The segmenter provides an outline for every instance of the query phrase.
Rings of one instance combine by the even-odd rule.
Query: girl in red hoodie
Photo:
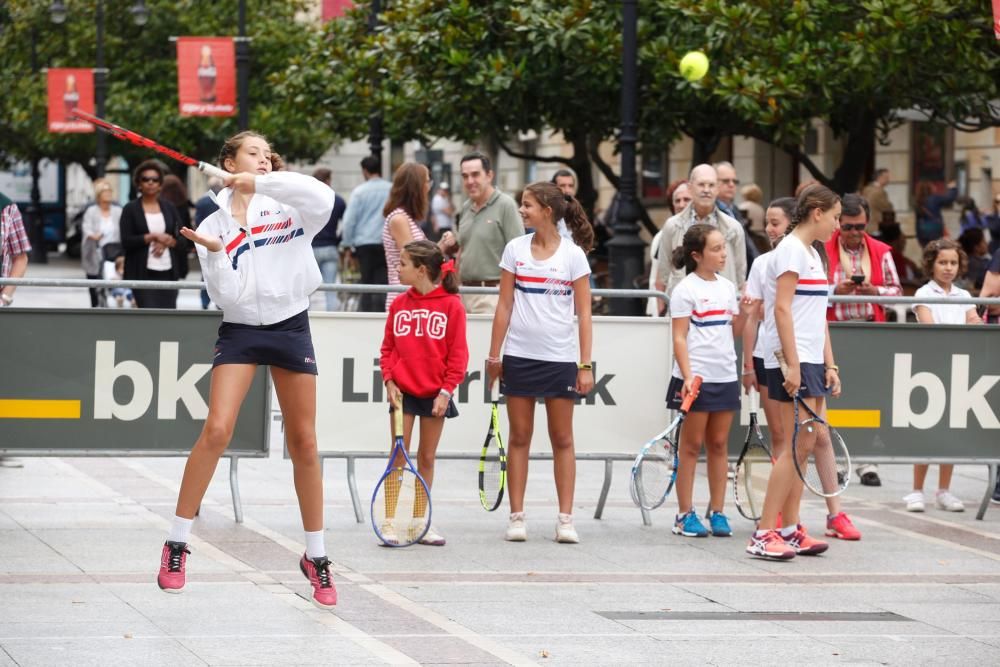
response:
[[[469,356],[466,337],[466,312],[458,295],[459,283],[453,260],[445,261],[440,248],[430,241],[422,240],[405,245],[399,257],[399,281],[411,288],[393,301],[389,310],[381,351],[380,365],[390,407],[402,403],[404,415],[404,438],[408,452],[416,416],[420,416],[417,462],[418,470],[430,489],[433,479],[435,455],[445,420],[459,415],[451,397],[465,376]],[[420,543],[442,547],[446,540],[431,526]]]

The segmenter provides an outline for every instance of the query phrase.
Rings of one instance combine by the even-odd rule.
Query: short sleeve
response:
[[[914,294],[914,297],[925,297],[930,295],[930,291],[928,289],[929,284],[925,284],[925,285],[918,288]],[[917,303],[911,306],[911,310],[915,313],[917,308],[921,306],[930,307],[928,304],[923,304]]]
[[[988,271],[994,273],[1000,273],[1000,248],[993,254],[988,267]]]
[[[758,300],[763,300],[763,282],[765,263],[762,259],[762,255],[752,264],[749,276],[745,286],[745,291],[747,298]]]
[[[572,243],[570,251],[570,259],[569,264],[571,280],[575,281],[581,277],[591,273],[591,269],[589,263],[583,250]]]
[[[512,273],[516,274],[516,252],[515,247],[516,239],[507,243],[504,249],[499,266],[502,269]]]
[[[690,291],[688,282],[682,282],[677,285],[674,290],[669,301],[670,315],[672,318],[683,317],[690,317],[694,309],[694,299]]]
[[[733,316],[735,316],[739,314],[740,309],[738,292],[736,286],[730,281],[727,286],[730,293],[729,306],[732,312]]]

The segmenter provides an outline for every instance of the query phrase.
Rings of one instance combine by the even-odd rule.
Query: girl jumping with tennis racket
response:
[[[740,335],[746,314],[741,312],[735,285],[720,274],[727,260],[726,243],[723,234],[711,225],[695,224],[685,232],[682,245],[674,250],[672,261],[675,268],[684,268],[688,274],[675,287],[669,303],[673,339],[674,365],[667,393],[667,408],[677,410],[691,389],[694,376],[702,376],[703,382],[680,433],[676,487],[679,510],[671,532],[688,537],[705,537],[711,532],[713,536],[727,537],[732,534],[728,519],[723,512],[727,481],[727,441],[734,414],[741,407],[734,336]],[[694,509],[692,501],[695,471],[703,442],[706,449],[710,500],[708,517],[710,529],[705,528]]]
[[[763,348],[768,396],[780,403],[780,421],[784,433],[791,434],[795,429],[794,395],[798,394],[813,411],[823,418],[826,412],[825,397],[829,392],[838,397],[841,389],[838,368],[834,363],[826,317],[828,293],[825,253],[821,244],[831,237],[840,217],[841,206],[839,197],[823,185],[811,185],[799,195],[794,216],[768,263],[764,284],[765,326]],[[766,558],[783,559],[822,553],[828,548],[827,543],[810,537],[799,521],[799,507],[803,486],[795,467],[793,447],[783,446],[775,452],[776,460],[769,480],[760,521],[746,549],[749,554]],[[798,433],[798,448],[805,453],[811,451],[815,438],[806,428]],[[777,357],[785,359],[787,372],[783,374]],[[779,512],[785,526],[777,525]]]
[[[293,465],[294,479],[307,545],[298,565],[312,586],[312,602],[323,609],[335,606],[337,598],[324,543],[322,478],[315,431],[317,369],[308,320],[309,297],[322,280],[311,246],[311,239],[326,225],[334,205],[334,191],[311,176],[277,170],[282,164],[263,135],[244,131],[225,141],[219,160],[226,172],[226,187],[217,196],[218,209],[195,230],[182,227],[181,234],[195,243],[209,296],[224,312],[214,352],[207,419],[185,467],[173,523],[163,550],[157,584],[167,593],[183,590],[191,525],[219,460],[230,441],[241,406],[259,365],[268,365],[283,416],[286,443]]]
[[[402,405],[404,419],[403,432],[408,452],[416,416],[420,416],[417,470],[429,489],[433,482],[435,454],[443,430],[444,420],[458,415],[452,396],[464,378],[469,358],[466,335],[466,312],[458,295],[459,283],[453,260],[445,261],[440,247],[427,239],[407,243],[399,255],[398,277],[401,284],[410,286],[409,290],[393,300],[389,310],[381,349],[380,366],[390,406]],[[418,543],[443,547],[445,539],[431,525]],[[382,528],[383,538],[394,538]],[[396,511],[409,511],[409,508],[395,508]]]
[[[498,377],[507,400],[509,426],[507,479],[511,513],[505,538],[510,541],[526,541],[524,503],[536,398],[542,397],[545,402],[559,507],[555,541],[567,543],[579,542],[572,515],[576,471],[572,421],[575,400],[593,389],[590,267],[586,257],[594,242],[593,229],[578,201],[549,182],[535,182],[524,188],[520,212],[526,226],[536,231],[508,242],[502,255],[499,304],[495,312],[487,368],[490,386]],[[561,238],[556,223],[564,218],[574,240]],[[578,321],[574,335],[574,310]]]

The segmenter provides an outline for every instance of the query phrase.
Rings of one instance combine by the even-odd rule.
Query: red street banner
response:
[[[178,37],[177,42],[179,111],[182,116],[233,116],[236,112],[235,52],[233,39],[229,37]]]
[[[47,72],[48,106],[48,131],[54,133],[85,133],[94,132],[95,128],[89,123],[75,118],[71,113],[76,109],[93,114],[95,109],[94,96],[93,70],[81,68],[50,68]]]
[[[993,9],[994,27],[994,31],[996,39],[1000,40],[1000,0],[993,0],[992,5]]]
[[[350,0],[323,0],[322,5],[322,21],[326,21],[343,16],[345,12],[353,7],[354,3]]]

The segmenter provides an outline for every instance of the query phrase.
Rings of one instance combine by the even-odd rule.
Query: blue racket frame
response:
[[[373,490],[370,506],[370,519],[373,530],[383,546],[394,548],[401,548],[410,546],[419,542],[427,533],[431,525],[432,505],[430,493],[425,481],[414,466],[406,450],[402,424],[403,416],[401,405],[396,405],[394,409],[395,416],[394,421],[395,426],[394,443],[386,468]],[[389,476],[395,472],[405,468],[412,472],[418,482],[423,488],[427,502],[426,519],[422,532],[411,542],[394,543],[386,541],[375,519],[375,505],[379,490]],[[405,463],[398,468],[393,465],[399,453]]]

